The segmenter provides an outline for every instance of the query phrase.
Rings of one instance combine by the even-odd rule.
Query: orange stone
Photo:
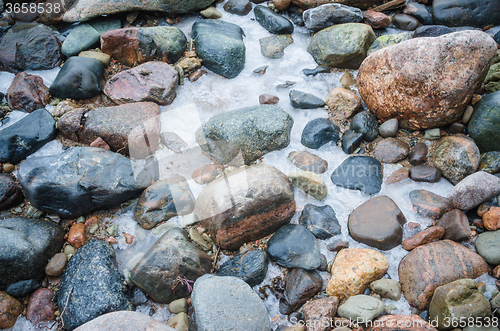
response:
[[[484,226],[487,230],[494,231],[500,229],[500,207],[491,207],[490,210],[483,215],[483,222]]]
[[[118,242],[116,238],[113,237],[109,237],[105,240],[110,244],[117,244]]]
[[[402,245],[405,250],[409,251],[419,246],[424,245],[429,243],[440,239],[444,236],[445,232],[444,228],[437,226],[432,226],[406,239],[402,243]]]
[[[76,248],[79,248],[85,244],[85,225],[82,223],[76,223],[72,225],[68,234],[68,240],[67,238],[68,243],[69,243]]]
[[[495,267],[492,272],[492,276],[497,279],[500,279],[500,265],[499,265]]]
[[[86,220],[85,225],[86,227],[90,227],[91,226],[99,221],[99,219],[96,215],[90,217]]]
[[[486,204],[482,204],[478,207],[477,214],[479,217],[483,217],[485,213],[489,212],[490,206]]]
[[[125,240],[127,244],[131,244],[132,243],[134,238],[131,234],[127,233],[124,233]]]
[[[405,168],[401,168],[392,173],[386,181],[385,183],[387,184],[387,185],[396,183],[409,178],[409,170]]]

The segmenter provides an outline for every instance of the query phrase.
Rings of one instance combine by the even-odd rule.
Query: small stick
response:
[[[406,0],[394,0],[390,1],[381,5],[372,8],[373,11],[380,12],[387,10],[396,8],[401,5],[404,4],[405,4]]]
[[[73,286],[72,286],[68,294],[66,302],[63,310],[60,316],[59,316],[61,323],[61,327],[57,330],[60,331],[65,327],[63,316],[66,311],[70,296],[74,288]],[[67,314],[71,317],[71,315]]]

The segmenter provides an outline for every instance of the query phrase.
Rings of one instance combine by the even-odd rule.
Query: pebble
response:
[[[310,204],[306,204],[303,209],[299,219],[299,224],[303,225],[309,230],[318,238],[323,240],[328,239],[334,236],[341,234],[341,227],[336,217],[335,212],[332,207],[328,205],[322,206],[317,206]]]
[[[268,67],[267,65],[263,66],[257,68],[253,70],[254,73],[262,75],[265,74],[266,71]]]
[[[11,296],[4,292],[0,292],[0,329],[8,329],[14,326],[18,317],[22,312],[23,308],[22,304],[17,300]]]
[[[259,104],[276,104],[279,102],[279,98],[276,96],[269,94],[263,94],[259,95]]]
[[[447,199],[424,189],[410,191],[409,197],[413,206],[413,210],[418,214],[422,216],[434,219],[438,219],[444,214],[452,209],[451,205]]]
[[[455,208],[465,211],[472,209],[500,194],[500,178],[482,171],[479,171],[468,176],[458,183],[448,194],[448,199]]]
[[[363,17],[363,22],[364,22],[372,27],[372,28],[377,29],[382,29],[387,27],[391,24],[392,20],[391,17],[388,16],[381,12],[376,12],[372,10],[362,11]]]
[[[440,129],[438,128],[433,128],[435,129],[431,129],[425,130],[424,139],[432,140],[436,140],[440,139],[441,135]]]
[[[75,254],[76,250],[77,249],[73,246],[68,244],[69,245],[65,245],[63,251],[65,252],[63,253],[67,255],[67,256]]]
[[[309,76],[315,76],[320,73],[329,73],[330,71],[329,67],[327,66],[317,66],[316,68],[312,69],[303,69],[302,71],[304,75]]]
[[[4,163],[3,166],[3,171],[6,173],[10,173],[14,171],[15,170],[15,166],[13,164],[9,163]]]
[[[325,101],[329,111],[329,117],[334,120],[341,121],[345,120],[352,117],[356,113],[360,107],[361,103],[361,98],[351,91],[345,88],[339,88],[333,88],[327,96]]]
[[[383,302],[371,296],[363,295],[357,295],[351,297],[343,304],[338,308],[337,314],[341,317],[347,318],[353,320],[355,320],[360,323],[366,323],[372,320],[383,312],[385,307]]]
[[[445,231],[442,227],[438,226],[432,226],[406,239],[402,243],[402,245],[405,250],[409,251],[419,246],[427,244],[434,241],[440,240],[444,235]]]
[[[367,156],[353,156],[348,158],[344,161],[335,169],[330,178],[335,185],[352,190],[359,190],[368,195],[374,194],[378,193],[381,189],[383,174],[383,167],[379,160],[373,157]]]
[[[332,252],[337,252],[341,250],[349,247],[349,243],[346,241],[339,240],[332,243],[328,244],[327,245],[327,249]]]
[[[29,299],[26,316],[28,320],[32,323],[36,325],[42,322],[49,322],[55,320],[56,316],[55,314],[56,308],[53,303],[53,294],[51,290],[47,288],[40,288],[31,295]]]
[[[380,279],[370,283],[370,290],[379,295],[383,298],[390,299],[390,300],[399,301],[401,297],[401,286],[399,281],[391,279]]]
[[[409,178],[409,170],[405,168],[400,168],[392,173],[387,179],[385,182],[387,185],[396,183],[404,180]]]
[[[449,132],[453,134],[464,133],[466,128],[463,124],[459,123],[452,123],[449,128]]]
[[[312,94],[296,90],[291,90],[289,94],[290,103],[293,107],[301,109],[311,109],[320,108],[325,106],[325,101],[316,96]]]
[[[454,209],[444,214],[436,223],[437,226],[444,228],[445,232],[443,239],[447,239],[455,241],[461,241],[469,239],[472,235],[471,230],[467,216],[461,211],[457,209]]]
[[[415,181],[422,182],[436,183],[437,182],[441,179],[441,171],[435,167],[427,165],[418,165],[420,166],[415,166],[411,168],[410,169],[410,178]]]
[[[10,284],[5,291],[8,294],[12,296],[17,298],[21,298],[28,294],[29,294],[40,287],[40,285],[35,279],[31,279],[29,280],[25,280],[19,281],[15,283]]]
[[[200,10],[200,14],[206,18],[211,19],[218,19],[222,17],[222,15],[215,7],[211,6],[207,8],[201,11]]]
[[[291,4],[291,0],[273,0],[273,3],[275,7],[278,11],[283,11],[287,10],[290,6]]]
[[[482,218],[484,226],[487,230],[492,231],[499,230],[500,228],[500,207],[491,207],[488,212],[485,213]]]
[[[381,124],[379,128],[379,132],[380,136],[384,138],[391,137],[395,137],[397,134],[399,126],[398,120],[395,118],[386,121],[382,124]]]
[[[409,15],[403,14],[397,14],[393,16],[392,23],[398,28],[402,30],[411,31],[415,30],[418,26],[419,25],[419,21],[415,18]]]
[[[187,313],[188,311],[188,303],[186,299],[187,298],[181,298],[171,302],[168,307],[170,312],[174,314],[178,314],[182,312]]]
[[[324,200],[327,196],[328,192],[326,184],[322,178],[317,174],[313,172],[307,171],[301,171],[297,172],[294,172],[287,175],[288,179],[292,182],[292,184],[301,190],[318,200]]]
[[[463,124],[467,124],[469,121],[474,111],[474,108],[470,105],[468,105],[465,110],[462,118],[462,122]]]
[[[204,166],[203,166],[193,171],[192,177],[195,182],[201,185],[204,185],[209,183],[216,179],[217,177],[221,175],[223,171],[223,167],[217,164],[212,164]]]
[[[403,160],[407,157],[409,148],[408,144],[400,140],[393,138],[386,138],[378,143],[374,150],[374,154],[376,158],[385,163],[396,163]]]
[[[242,279],[252,287],[262,283],[267,273],[268,267],[268,255],[264,250],[256,249],[251,249],[251,250],[238,254],[221,265],[217,272],[217,276],[233,276]]]
[[[251,11],[252,7],[251,3],[247,0],[229,0],[229,1],[225,3],[223,7],[225,11],[235,15],[244,16],[248,14]]]
[[[491,174],[494,174],[500,172],[500,152],[496,151],[491,151],[482,154],[480,159],[479,170],[487,172]]]
[[[290,152],[287,159],[300,169],[307,171],[311,171],[318,174],[324,173],[328,167],[328,163],[324,160],[317,156],[306,151],[301,151],[297,152]]]
[[[374,140],[378,136],[379,130],[377,119],[374,115],[367,111],[363,111],[355,115],[352,120],[350,124],[350,129],[357,133],[361,133],[364,140],[369,142]]]
[[[339,302],[339,299],[334,296],[332,297],[322,298],[320,299],[312,300],[307,303],[302,307],[302,311],[304,318],[309,331],[327,331],[328,326],[325,327],[325,321],[333,321],[336,313]]]
[[[63,273],[66,266],[67,260],[68,260],[66,254],[62,253],[57,253],[51,258],[49,262],[45,268],[45,272],[48,276],[57,277],[61,276]]]
[[[189,320],[187,315],[185,312],[181,312],[169,320],[167,321],[166,325],[173,328],[178,331],[188,331],[189,329]]]
[[[287,315],[296,310],[320,291],[321,291],[323,284],[323,280],[319,273],[315,270],[305,270],[300,268],[296,268],[289,271],[285,278],[285,300],[281,300],[280,303],[279,309],[282,314]]]
[[[130,244],[128,245],[132,244],[134,238],[131,234],[127,233],[123,233],[123,236],[124,234],[126,244]]]
[[[409,163],[415,166],[424,164],[427,160],[428,146],[424,143],[417,143],[416,145],[411,148],[409,154],[408,159]]]
[[[304,128],[301,138],[301,143],[306,147],[314,149],[317,149],[329,142],[336,143],[339,138],[339,134],[340,130],[338,126],[327,119],[323,118],[318,118],[308,122]]]
[[[72,225],[68,234],[67,240],[69,244],[78,249],[79,248],[85,244],[85,225],[81,223],[76,223]]]
[[[363,136],[361,133],[357,133],[351,130],[346,130],[343,135],[342,138],[342,147],[343,151],[347,154],[352,154],[360,145],[363,140]]]

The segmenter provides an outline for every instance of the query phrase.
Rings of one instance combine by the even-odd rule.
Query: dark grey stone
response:
[[[362,21],[363,17],[361,9],[340,4],[334,3],[327,3],[314,8],[307,9],[303,14],[304,26],[308,29],[314,31],[318,31],[336,24],[349,23],[357,23]]]
[[[298,309],[306,302],[319,292],[321,291],[323,284],[323,280],[320,274],[315,270],[305,270],[300,268],[296,268],[289,271],[285,278],[285,299],[280,301],[279,309],[281,314],[287,315]]]
[[[242,279],[252,287],[261,283],[264,279],[266,275],[268,267],[268,257],[265,251],[257,249],[258,250],[252,250],[235,256],[226,262],[218,269],[217,274],[219,276],[233,276]]]
[[[347,154],[352,154],[360,145],[363,140],[363,134],[361,133],[357,133],[351,130],[346,130],[343,135],[342,138],[342,147],[343,151]]]
[[[307,76],[314,76],[318,74],[319,73],[329,73],[330,71],[329,67],[327,66],[317,66],[316,68],[312,69],[303,69],[302,72]]]
[[[14,283],[8,286],[8,287],[5,292],[10,295],[17,298],[21,298],[31,293],[40,287],[40,283],[33,279],[29,279],[31,280],[25,280]]]
[[[339,132],[340,130],[338,126],[327,119],[323,118],[320,118],[309,121],[302,132],[301,140],[301,144],[308,148],[317,149],[331,141],[335,144],[339,138]]]
[[[353,156],[348,158],[338,167],[334,171],[331,176],[331,179],[334,184],[341,187],[353,190],[359,190],[366,194],[375,194],[379,192],[381,188],[383,176],[383,167],[379,160],[373,157],[367,156]]]
[[[7,174],[3,173],[5,174],[0,174],[0,210],[4,210],[9,208],[19,203],[23,200],[22,188],[18,185],[11,174]]]
[[[379,128],[377,119],[374,115],[367,111],[363,111],[355,115],[352,120],[350,124],[350,130],[354,131],[354,132],[363,134],[363,139],[368,142],[373,141],[377,137],[379,132]]]
[[[415,30],[418,26],[419,25],[419,21],[415,18],[409,15],[403,14],[397,14],[393,16],[393,20],[392,21],[395,26],[400,29],[407,31],[411,31]]]
[[[485,95],[474,107],[474,112],[471,117],[468,127],[468,131],[470,136],[477,145],[482,153],[490,151],[500,151],[500,141],[498,137],[500,134],[500,91]]]
[[[432,16],[430,12],[430,7],[428,7],[422,4],[414,2],[410,3],[407,3],[403,13],[414,17],[421,23],[425,25],[432,25],[433,21]]]
[[[500,21],[500,4],[498,1],[484,0],[435,0],[433,3],[432,10],[434,21],[437,24],[445,25],[451,27],[468,26],[480,28],[490,25],[497,25]]]
[[[441,171],[438,169],[432,166],[426,165],[418,165],[420,166],[415,166],[411,168],[410,169],[410,178],[415,181],[422,182],[426,182],[433,183],[438,182],[441,178]]]
[[[296,108],[303,109],[311,109],[323,107],[325,105],[325,101],[317,97],[312,94],[296,90],[291,90],[289,94],[290,101],[292,106]]]
[[[251,3],[247,0],[229,0],[223,7],[225,11],[236,15],[243,16],[247,15],[250,11],[251,11],[252,7]]]
[[[276,34],[292,34],[294,30],[293,25],[288,19],[276,13],[270,9],[261,5],[257,5],[254,9],[255,18],[260,25],[271,33]]]
[[[317,206],[310,204],[306,204],[303,210],[299,219],[299,224],[303,225],[314,234],[317,238],[325,240],[337,235],[341,234],[341,227],[336,217],[335,212],[332,207],[328,205],[322,206]]]
[[[425,25],[417,28],[413,34],[413,38],[424,37],[437,37],[454,32],[454,30],[450,28],[443,25]]]

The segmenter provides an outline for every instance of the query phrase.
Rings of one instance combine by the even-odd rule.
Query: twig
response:
[[[373,11],[380,12],[391,9],[394,9],[404,4],[405,4],[406,0],[393,0],[391,1],[390,1],[381,5],[372,8]]]
[[[59,318],[61,322],[61,327],[56,331],[61,331],[64,327],[65,326],[63,316],[66,311],[69,301],[70,296],[74,288],[74,286],[72,286],[68,294],[64,308],[62,312],[59,317]],[[68,311],[68,315],[73,319],[69,313]]]
[[[212,270],[215,270],[215,268],[217,264],[218,254],[219,256],[220,251],[220,247],[216,246],[216,248],[214,254],[215,254],[214,259],[212,263]]]

